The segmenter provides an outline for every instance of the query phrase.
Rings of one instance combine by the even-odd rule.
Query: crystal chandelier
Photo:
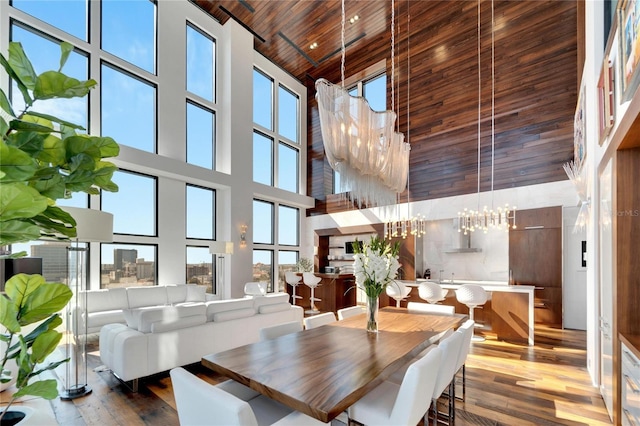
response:
[[[410,145],[404,141],[404,135],[395,131],[396,114],[393,110],[395,99],[394,92],[395,68],[393,60],[394,54],[394,30],[395,6],[392,0],[391,38],[392,52],[392,110],[381,112],[373,111],[364,97],[350,96],[344,85],[345,39],[344,41],[345,11],[344,0],[342,0],[342,57],[341,66],[342,82],[341,86],[335,85],[324,79],[320,79],[315,83],[323,142],[327,159],[332,169],[340,174],[342,190],[349,188],[348,197],[360,207],[364,205],[371,207],[395,204],[398,194],[405,190],[408,174]]]
[[[469,209],[465,208],[462,212],[458,212],[458,232],[467,233],[481,230],[486,233],[490,229],[507,230],[516,228],[516,207],[505,203],[505,206],[496,209],[485,207],[481,210],[479,207],[480,191],[480,163],[481,121],[481,35],[480,27],[481,7],[481,0],[478,0],[477,45],[478,69],[478,150],[477,162],[478,166],[478,184],[477,188],[478,194],[478,206],[477,210]],[[491,0],[491,87],[492,91],[491,96],[491,184],[492,206],[493,204],[494,180],[495,150],[495,89],[494,18],[494,2]]]

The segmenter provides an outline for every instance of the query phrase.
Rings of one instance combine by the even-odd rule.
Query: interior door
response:
[[[599,230],[600,252],[600,271],[599,278],[600,300],[600,390],[610,417],[613,418],[613,338],[612,334],[613,314],[613,270],[612,266],[613,252],[613,236],[612,195],[613,191],[612,184],[612,160],[610,160],[600,176]]]
[[[586,253],[582,250],[586,242],[586,230],[576,231],[575,223],[580,207],[564,207],[563,212],[563,289],[562,293],[563,301],[563,327],[576,330],[587,330],[587,302],[586,265],[584,257]]]

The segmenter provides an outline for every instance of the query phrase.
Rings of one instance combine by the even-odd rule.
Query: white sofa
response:
[[[87,312],[73,312],[72,327],[79,326],[78,330],[82,333],[84,329],[84,321],[87,321],[87,333],[98,333],[103,325],[115,323],[126,324],[125,310],[137,308],[185,304],[197,302],[203,303],[211,299],[212,295],[206,294],[205,287],[192,284],[183,285],[147,286],[93,290],[87,291]]]
[[[278,293],[258,297],[205,302],[187,303],[177,306],[131,308],[125,312],[126,324],[109,324],[102,327],[100,334],[100,355],[103,363],[122,381],[133,381],[132,388],[137,391],[137,379],[185,365],[199,362],[204,355],[218,352],[259,341],[259,330],[264,327],[297,320],[302,323],[303,311],[302,307],[290,305],[288,293]]]

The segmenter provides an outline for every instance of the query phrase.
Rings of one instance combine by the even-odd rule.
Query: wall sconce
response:
[[[247,225],[241,225],[240,243],[240,247],[246,247],[246,237]]]

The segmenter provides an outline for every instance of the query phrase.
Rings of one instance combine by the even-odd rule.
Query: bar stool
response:
[[[406,286],[405,284],[397,281],[394,281],[386,286],[386,292],[388,296],[396,300],[396,307],[400,307],[400,302],[407,298],[407,297],[411,291],[411,287]]]
[[[445,300],[448,290],[443,288],[438,284],[431,281],[421,282],[418,287],[419,297],[429,303],[434,304],[439,302]]]
[[[320,284],[321,278],[316,276],[311,272],[303,272],[303,280],[304,284],[308,286],[311,290],[310,301],[310,309],[305,311],[305,314],[312,315],[318,314],[320,311],[316,308],[315,303],[317,301],[321,301],[321,299],[315,298],[314,293],[315,288]]]
[[[488,295],[484,288],[478,285],[466,284],[459,287],[456,291],[456,297],[459,302],[468,306],[470,319],[475,321],[474,318],[474,309],[485,304],[488,298]],[[483,341],[486,339],[481,336],[477,336],[473,335],[472,341]]]
[[[296,288],[299,284],[302,278],[302,277],[291,271],[286,271],[285,274],[285,282],[290,285],[292,286],[292,305],[296,305],[296,299],[302,299],[302,297],[296,295]]]

